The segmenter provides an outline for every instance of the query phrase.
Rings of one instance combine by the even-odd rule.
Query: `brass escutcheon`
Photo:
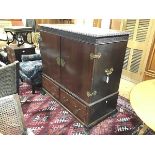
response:
[[[105,72],[108,77],[110,74],[113,74],[111,73],[115,70],[112,68],[108,69],[105,69]]]
[[[57,57],[56,60],[58,65],[60,66],[60,64],[63,68],[65,64],[65,63],[64,59],[63,59],[59,57]]]
[[[90,59],[99,59],[101,57],[101,53],[96,54],[92,53],[90,53]]]
[[[95,96],[97,93],[97,91],[93,91],[91,94],[88,90],[87,92],[87,97]]]

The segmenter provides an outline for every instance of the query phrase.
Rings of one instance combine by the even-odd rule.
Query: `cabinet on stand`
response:
[[[122,32],[117,31],[105,30],[98,28],[89,28],[84,26],[70,25],[60,25],[40,24],[40,33],[41,37],[40,46],[40,50],[42,58],[43,66],[43,76],[42,74],[43,89],[47,91],[54,98],[85,126],[90,127],[95,124],[102,120],[116,111],[116,107],[118,95],[118,91],[122,69],[128,37],[128,33]]]

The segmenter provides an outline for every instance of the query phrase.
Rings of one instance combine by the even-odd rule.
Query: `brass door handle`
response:
[[[90,53],[90,59],[99,59],[101,57],[101,53],[93,54],[95,53]]]
[[[57,64],[60,66],[64,67],[65,63],[64,59],[63,59],[59,57],[57,57],[56,60]]]
[[[87,97],[95,96],[97,93],[97,91],[93,91],[91,94],[88,90],[87,92]]]
[[[57,63],[60,67],[60,57],[57,57],[56,60]]]
[[[108,77],[110,74],[113,74],[111,73],[115,70],[112,68],[108,69],[105,69],[105,72]]]
[[[64,67],[65,63],[64,59],[61,58],[61,66]]]

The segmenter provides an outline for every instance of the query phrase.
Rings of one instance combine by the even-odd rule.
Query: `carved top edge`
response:
[[[5,27],[4,30],[6,31],[19,32],[28,31],[32,31],[32,27],[18,26],[11,26],[9,27]]]
[[[62,33],[65,32],[74,33],[87,36],[92,37],[97,39],[98,38],[102,38],[116,36],[120,36],[129,35],[129,33],[127,32],[117,31],[115,30],[105,29],[94,27],[90,27],[81,25],[69,24],[39,24],[41,30],[43,27],[45,31],[45,29],[50,30],[57,32],[58,30],[60,34],[60,30]]]

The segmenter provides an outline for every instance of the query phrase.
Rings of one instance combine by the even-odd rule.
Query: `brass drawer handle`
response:
[[[95,96],[97,93],[97,91],[93,91],[91,94],[88,90],[87,92],[87,97]]]
[[[96,54],[92,53],[90,53],[90,59],[97,59],[101,58],[101,53]]]
[[[76,109],[74,112],[75,116],[81,109]]]

